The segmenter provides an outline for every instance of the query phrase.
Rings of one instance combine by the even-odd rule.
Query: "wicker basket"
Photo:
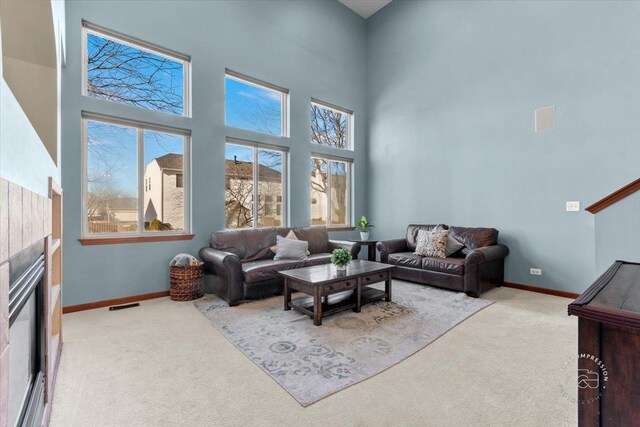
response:
[[[197,266],[188,266],[184,267],[172,266],[170,268],[170,298],[174,301],[188,301],[197,299],[203,296],[202,286],[203,268],[202,264]]]

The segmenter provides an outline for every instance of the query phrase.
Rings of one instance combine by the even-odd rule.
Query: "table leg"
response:
[[[356,306],[353,310],[357,313],[361,313],[361,303],[362,285],[360,279],[358,279],[358,281],[357,286],[355,290],[356,302]]]
[[[291,300],[291,292],[289,286],[289,279],[285,277],[284,280],[284,310],[286,311],[291,310],[290,304]]]
[[[385,301],[389,302],[392,301],[392,282],[391,275],[392,274],[388,273],[387,279],[385,282],[385,290],[386,296]]]
[[[368,245],[368,260],[371,261],[376,261],[376,246],[374,245]]]
[[[322,326],[322,295],[321,290],[322,292],[321,286],[316,286],[314,292],[314,326]]]

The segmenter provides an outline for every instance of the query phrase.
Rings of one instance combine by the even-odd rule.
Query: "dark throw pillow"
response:
[[[462,243],[457,240],[449,233],[448,235],[445,252],[446,257],[448,257],[454,254],[459,251],[465,247]]]

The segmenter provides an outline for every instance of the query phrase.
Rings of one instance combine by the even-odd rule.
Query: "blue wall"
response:
[[[409,222],[440,223],[470,226],[492,226],[500,229],[500,240],[512,249],[506,265],[506,281],[577,292],[583,291],[596,275],[594,217],[586,212],[565,212],[565,200],[580,200],[583,208],[640,176],[640,2],[568,2],[394,1],[367,21],[367,84],[369,176],[369,211],[376,225],[377,237],[398,237]],[[558,129],[538,134],[534,133],[534,109],[556,104]],[[530,276],[529,267],[542,268],[543,276]]]
[[[309,224],[308,158],[311,150],[332,152],[310,145],[308,103],[311,96],[355,110],[355,214],[368,213],[375,223],[374,238],[400,237],[409,222],[442,222],[454,225],[493,226],[501,231],[501,241],[511,247],[506,274],[507,281],[576,292],[584,290],[607,261],[596,248],[595,217],[585,212],[564,212],[565,200],[578,200],[587,205],[639,177],[640,167],[640,4],[631,2],[562,2],[394,1],[366,22],[335,1],[279,2],[159,2],[151,9],[148,2],[67,2],[67,66],[63,73],[62,182],[65,192],[65,306],[168,289],[167,262],[176,252],[195,252],[207,242],[209,232],[224,227],[224,137],[258,139],[254,133],[224,127],[224,69],[228,68],[291,89],[291,139],[259,137],[261,141],[290,146],[290,224]],[[81,97],[81,19],[193,56],[193,118],[171,118],[173,125],[192,129],[193,241],[85,247],[79,245],[81,210],[80,114],[82,109],[153,122],[155,113]],[[557,105],[557,130],[536,134],[533,130],[535,108]],[[625,237],[614,237],[605,244],[622,248]],[[529,276],[529,267],[542,268],[543,276]],[[356,232],[334,233],[334,238],[353,237]]]
[[[65,270],[64,302],[66,306],[168,289],[168,261],[178,252],[196,253],[199,248],[206,245],[210,231],[224,228],[224,136],[269,142],[290,147],[290,224],[297,226],[308,225],[310,220],[309,157],[311,151],[333,153],[331,149],[310,145],[309,103],[311,96],[355,111],[355,147],[354,156],[355,214],[360,216],[366,205],[366,147],[365,143],[366,41],[365,21],[337,2],[329,1],[296,2],[280,1],[261,2],[217,1],[190,2],[106,1],[67,1],[67,62],[63,77],[62,159],[64,164],[62,182],[65,192],[64,232],[65,236]],[[192,129],[192,226],[196,236],[193,241],[96,246],[81,246],[78,241],[81,231],[81,110],[94,111],[151,122],[160,114],[88,98],[81,96],[81,19],[192,56],[193,118],[171,117],[172,125]],[[226,68],[290,89],[291,139],[266,137],[224,126],[224,77]],[[355,232],[332,233],[333,238],[355,237]]]

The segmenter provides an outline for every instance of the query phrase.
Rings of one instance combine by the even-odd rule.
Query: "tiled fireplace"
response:
[[[48,342],[43,332],[51,327],[47,314],[52,309],[46,305],[50,294],[47,287],[51,283],[50,259],[50,251],[52,239],[52,200],[47,196],[38,194],[0,178],[0,373],[0,426],[8,425],[13,427],[18,419],[22,418],[27,406],[27,394],[39,380],[39,389],[35,392],[45,394],[43,377],[46,370],[44,352]],[[10,303],[13,311],[10,317]],[[28,359],[33,363],[27,363],[24,359]]]

